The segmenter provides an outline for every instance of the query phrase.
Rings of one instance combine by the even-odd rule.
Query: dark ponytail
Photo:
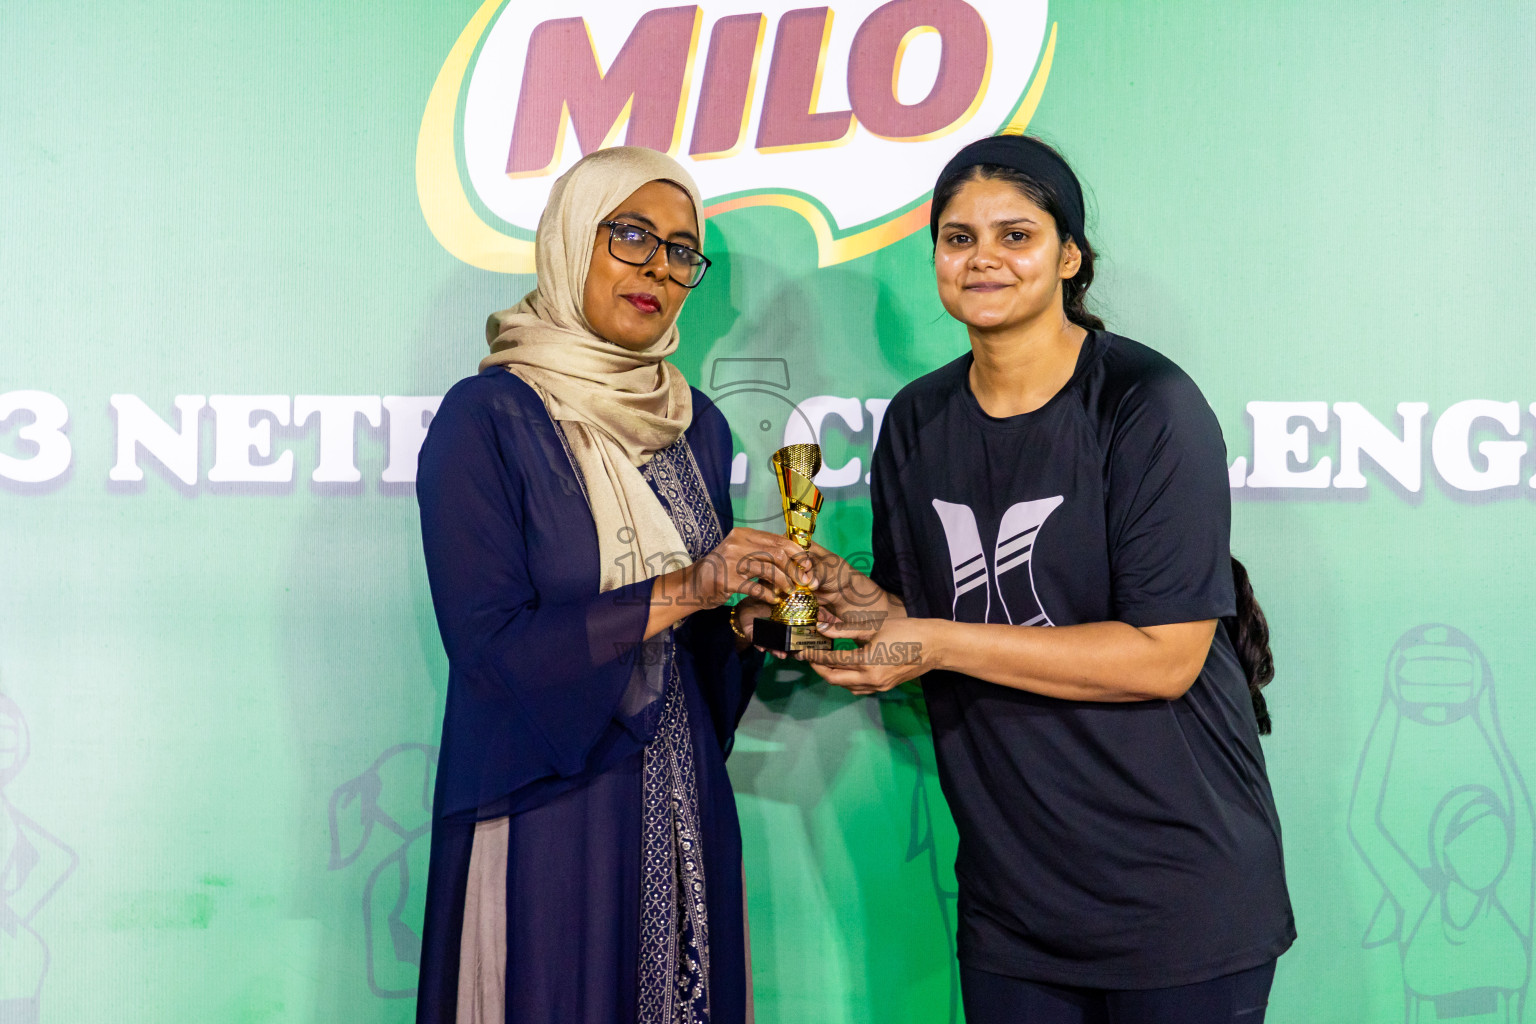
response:
[[[1266,618],[1254,595],[1248,574],[1243,564],[1233,557],[1231,565],[1236,595],[1236,615],[1222,620],[1246,676],[1259,734],[1271,734],[1272,726],[1262,688],[1274,679],[1275,672],[1269,642],[1269,629]]]

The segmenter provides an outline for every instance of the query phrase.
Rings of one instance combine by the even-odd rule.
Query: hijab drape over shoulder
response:
[[[705,223],[700,194],[688,172],[667,155],[635,146],[594,151],[556,180],[539,224],[536,240],[537,287],[516,306],[492,315],[486,327],[491,353],[481,362],[481,370],[500,364],[532,386],[563,430],[585,484],[598,535],[602,592],[636,580],[626,576],[633,565],[642,579],[690,561],[670,518],[636,468],[675,442],[692,422],[691,392],[680,371],[666,360],[678,348],[679,334],[675,323],[651,346],[635,352],[596,335],[581,308],[600,220],[647,182],[662,180],[678,185],[691,197],[701,242]]]

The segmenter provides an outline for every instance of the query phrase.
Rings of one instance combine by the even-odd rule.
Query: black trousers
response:
[[[1258,967],[1194,984],[1161,989],[1111,990],[1052,985],[961,967],[962,993],[967,1024],[1262,1024],[1275,969],[1274,960]]]

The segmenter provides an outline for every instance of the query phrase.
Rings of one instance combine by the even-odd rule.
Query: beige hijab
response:
[[[701,242],[705,225],[700,194],[689,174],[669,156],[639,146],[603,149],[584,157],[554,183],[540,221],[536,238],[537,287],[516,306],[492,315],[486,325],[491,354],[481,361],[480,369],[500,364],[532,386],[563,430],[585,485],[598,536],[601,592],[687,564],[690,558],[668,514],[636,467],[678,439],[692,422],[691,393],[680,371],[666,360],[678,348],[679,334],[675,324],[649,348],[634,352],[596,336],[582,310],[584,290],[600,220],[644,184],[660,179],[680,185],[692,199]]]

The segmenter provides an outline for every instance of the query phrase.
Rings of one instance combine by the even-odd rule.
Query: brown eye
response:
[[[970,245],[972,240],[968,235],[957,233],[949,236],[946,241],[951,247],[964,247]]]
[[[667,248],[669,261],[679,266],[686,266],[691,267],[696,266],[703,262],[703,255],[696,250],[680,244],[670,243]]]

